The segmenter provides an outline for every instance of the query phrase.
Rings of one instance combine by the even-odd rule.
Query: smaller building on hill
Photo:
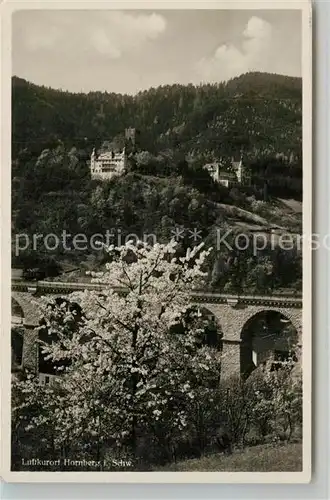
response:
[[[244,165],[242,157],[238,161],[233,157],[230,164],[230,170],[225,170],[222,161],[210,163],[203,166],[207,170],[214,181],[228,188],[233,187],[239,185],[247,186],[251,184],[251,176],[248,168]]]
[[[245,186],[249,186],[251,183],[251,174],[249,168],[245,165],[243,161],[243,157],[241,156],[237,161],[233,156],[231,163],[232,168],[236,175],[238,184],[241,185]]]
[[[204,165],[204,167],[208,172],[214,181],[226,187],[234,187],[237,183],[237,178],[236,173],[223,170],[223,166],[217,162]]]

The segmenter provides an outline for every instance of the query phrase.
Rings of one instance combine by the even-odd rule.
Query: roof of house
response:
[[[220,171],[219,176],[219,180],[237,180],[235,173],[224,171]]]
[[[104,160],[108,159],[119,158],[117,157],[122,157],[124,153],[115,152],[111,151],[107,151],[100,154],[99,153],[98,159]]]
[[[220,163],[216,162],[212,162],[214,163],[209,163],[204,165],[204,168],[211,168],[209,167],[215,168],[220,166]]]
[[[104,152],[106,153],[101,153],[98,157],[98,159],[112,159],[113,155],[112,152]]]

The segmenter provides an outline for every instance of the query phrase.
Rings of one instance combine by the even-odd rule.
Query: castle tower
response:
[[[244,172],[243,159],[243,155],[241,155],[240,160],[238,163],[237,168],[237,175],[238,183],[241,184],[243,183],[244,177]]]
[[[243,186],[247,186],[251,185],[251,172],[249,168],[244,162],[243,159],[243,153],[241,153],[240,160],[235,162],[233,158],[232,161],[232,166],[236,174],[237,179],[237,183]]]
[[[121,154],[121,170],[124,171],[126,169],[127,165],[127,161],[126,148],[124,147]]]
[[[127,141],[131,141],[134,146],[135,146],[136,138],[136,129],[130,127],[125,129],[125,140]]]
[[[240,184],[244,184],[245,182],[246,169],[244,164],[243,161],[243,154],[242,151],[240,157],[238,161],[233,157],[231,162],[233,170],[234,170],[237,178],[237,183]]]
[[[93,173],[95,169],[95,160],[96,158],[95,149],[94,147],[91,155],[90,167],[91,173]]]

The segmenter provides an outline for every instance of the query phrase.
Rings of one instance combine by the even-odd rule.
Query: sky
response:
[[[290,10],[158,10],[152,11],[138,10],[92,10],[47,10],[29,11],[17,11],[13,17],[12,74],[37,84],[75,92],[103,91],[134,94],[141,90],[166,84],[181,83],[221,82],[249,71],[261,71],[301,77],[301,12]]]

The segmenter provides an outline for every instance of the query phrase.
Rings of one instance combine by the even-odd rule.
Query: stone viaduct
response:
[[[192,301],[205,310],[219,326],[221,332],[223,361],[221,370],[223,375],[237,374],[241,373],[243,332],[246,325],[259,315],[268,311],[278,313],[284,323],[290,323],[298,334],[302,329],[302,298],[282,295],[274,296],[251,296],[246,295],[238,296],[200,291],[192,293]],[[87,283],[50,282],[42,281],[36,282],[12,281],[12,326],[17,325],[24,327],[23,353],[22,357],[24,366],[33,369],[38,370],[38,360],[36,340],[38,336],[37,327],[39,320],[38,297],[45,295],[49,295],[53,297],[64,297],[73,292],[88,289],[102,291],[102,285]]]

